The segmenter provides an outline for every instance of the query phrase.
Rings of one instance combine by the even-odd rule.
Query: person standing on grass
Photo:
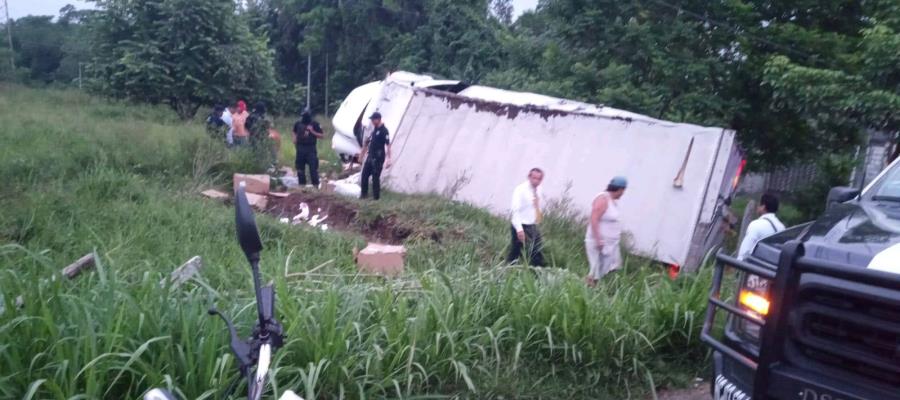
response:
[[[544,177],[544,172],[539,168],[532,168],[529,172],[527,180],[516,187],[513,193],[511,205],[511,247],[506,261],[510,264],[516,263],[521,256],[523,246],[527,245],[531,265],[542,267],[545,263],[542,252],[543,246],[542,238],[538,226],[543,218],[543,206],[545,202],[545,197],[540,186]]]
[[[276,145],[272,139],[272,121],[267,117],[265,103],[261,102],[257,102],[254,107],[253,111],[247,119],[245,123],[245,127],[249,134],[249,142],[251,147],[257,155],[262,164],[274,170],[277,163],[277,158]]]
[[[310,111],[306,108],[301,114],[300,120],[296,121],[293,127],[293,134],[292,138],[296,148],[295,166],[299,185],[306,185],[306,168],[308,165],[311,183],[314,187],[318,188],[320,184],[318,171],[319,163],[317,152],[317,141],[324,138],[324,134],[320,125],[313,119]]]
[[[246,127],[246,122],[249,116],[246,103],[242,100],[239,100],[236,105],[237,108],[236,113],[232,115],[233,131],[233,142],[235,146],[242,146],[248,143],[248,139],[249,133]]]
[[[233,121],[232,116],[235,111],[234,105],[228,105],[223,111],[221,119],[227,126],[226,138],[226,142],[229,147],[233,144]]]
[[[625,177],[617,176],[612,179],[608,185],[606,191],[596,196],[592,204],[592,210],[585,238],[585,246],[589,267],[589,272],[585,279],[589,286],[594,287],[601,278],[610,272],[620,269],[622,264],[620,245],[621,233],[620,212],[618,206],[618,201],[623,195],[627,187],[627,181]]]
[[[766,237],[785,230],[784,224],[779,220],[775,214],[779,208],[779,201],[777,197],[771,194],[763,194],[756,212],[761,216],[750,223],[746,231],[745,236],[739,248],[738,257],[739,260],[746,260],[753,251],[760,240]]]
[[[363,160],[363,166],[361,174],[361,191],[360,198],[365,199],[368,195],[369,178],[371,177],[372,183],[373,198],[379,201],[381,185],[380,180],[383,168],[390,168],[391,162],[391,151],[389,133],[387,129],[383,124],[381,119],[382,117],[379,112],[375,112],[369,117],[374,127],[373,132],[365,139],[360,159]]]
[[[215,140],[224,141],[227,133],[227,123],[221,118],[225,109],[222,105],[216,104],[211,112],[206,119],[206,129],[209,136]]]

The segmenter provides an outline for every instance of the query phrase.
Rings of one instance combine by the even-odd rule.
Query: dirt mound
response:
[[[414,236],[424,236],[436,241],[440,241],[440,236],[436,233],[417,232],[411,224],[405,223],[395,215],[388,214],[373,216],[370,221],[360,220],[359,206],[356,202],[338,195],[315,192],[290,193],[286,198],[270,197],[266,212],[278,218],[292,218],[299,213],[301,203],[306,203],[310,210],[310,217],[317,214],[328,217],[323,223],[328,224],[329,229],[360,234],[370,241],[389,244],[400,244]]]

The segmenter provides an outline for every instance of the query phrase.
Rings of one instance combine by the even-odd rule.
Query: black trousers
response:
[[[373,197],[377,201],[380,197],[380,183],[381,175],[385,158],[371,153],[366,160],[361,173],[361,179],[360,183],[361,189],[361,193],[360,198],[365,199],[368,195],[369,179],[371,176]]]
[[[541,235],[537,225],[523,225],[523,229],[527,242],[523,244],[518,238],[516,230],[514,226],[510,225],[511,239],[511,246],[509,254],[507,258],[507,263],[515,263],[522,255],[523,246],[527,247],[529,253],[530,265],[542,267],[546,265],[542,254],[543,244]]]
[[[318,188],[320,182],[318,169],[319,165],[319,161],[316,150],[315,148],[307,149],[301,147],[297,149],[295,164],[299,185],[306,185],[306,168],[308,165],[311,181],[311,183]]]

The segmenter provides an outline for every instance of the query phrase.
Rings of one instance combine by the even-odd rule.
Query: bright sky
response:
[[[516,18],[517,17],[527,10],[533,10],[537,6],[538,0],[512,0],[514,10],[514,14]]]
[[[94,5],[81,0],[7,0],[9,7],[9,14],[11,18],[16,19],[28,15],[47,15],[58,16],[60,9],[68,4],[72,4],[78,9],[90,8]],[[515,16],[521,15],[526,10],[535,8],[539,0],[512,0]],[[0,18],[5,17],[0,14]]]
[[[9,9],[9,16],[13,19],[17,19],[29,15],[45,15],[58,16],[60,9],[68,4],[74,5],[77,9],[92,8],[93,4],[87,3],[82,0],[7,0]],[[0,18],[5,18],[5,15],[0,15]]]

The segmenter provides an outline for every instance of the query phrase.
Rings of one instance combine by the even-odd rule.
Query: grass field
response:
[[[233,209],[197,196],[203,188],[229,185],[230,174],[248,169],[247,157],[223,148],[206,137],[200,124],[181,122],[165,108],[114,103],[78,93],[0,85],[0,295],[0,399],[131,399],[156,386],[169,387],[186,399],[218,399],[237,375],[221,322],[206,315],[211,304],[235,317],[244,335],[253,324],[254,308],[249,270],[233,237]],[[582,252],[582,225],[570,218],[564,205],[546,219],[547,253],[555,267],[536,273],[527,269],[498,267],[509,234],[505,222],[476,209],[430,196],[412,197],[389,194],[383,203],[365,206],[365,214],[400,213],[433,230],[458,232],[457,239],[437,243],[423,238],[409,241],[408,273],[389,281],[356,275],[350,248],[365,244],[360,236],[284,226],[268,216],[257,217],[265,247],[262,264],[264,280],[276,282],[278,311],[289,337],[274,361],[275,395],[289,388],[308,398],[646,398],[655,388],[684,385],[707,371],[708,353],[697,339],[709,283],[708,273],[670,281],[660,268],[632,257],[623,271],[590,290],[581,281],[587,267]],[[202,276],[176,289],[159,284],[173,269],[196,254],[204,257]],[[96,270],[70,281],[58,275],[61,268],[92,250],[100,257]],[[327,262],[315,275],[285,277],[285,272],[307,271]],[[290,128],[279,126],[288,146]]]

